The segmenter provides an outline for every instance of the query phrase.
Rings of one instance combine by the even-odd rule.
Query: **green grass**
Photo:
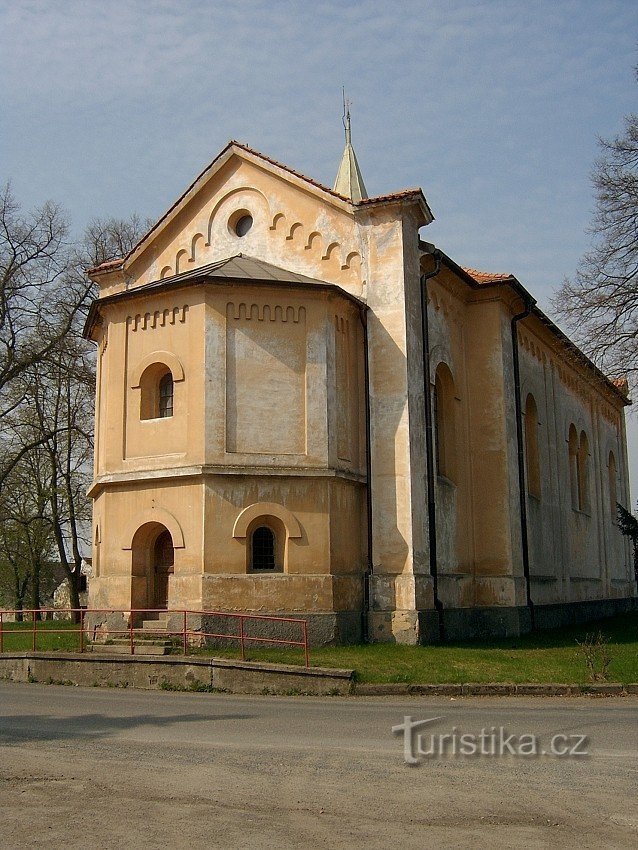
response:
[[[80,645],[80,636],[77,630],[79,626],[66,620],[58,620],[56,621],[42,621],[37,623],[36,649],[42,651],[79,651]],[[18,651],[29,651],[33,649],[33,625],[30,621],[21,623],[3,623],[3,647],[5,652]],[[61,633],[53,633],[53,630],[61,630]]]
[[[311,666],[355,669],[357,681],[375,683],[556,682],[588,684],[589,678],[583,655],[576,642],[589,633],[601,631],[608,640],[612,660],[607,678],[611,681],[626,683],[638,682],[638,612],[606,620],[524,636],[519,638],[456,643],[439,646],[403,646],[388,644],[370,644],[310,649]],[[79,647],[79,634],[69,631],[78,627],[67,621],[47,621],[38,623],[37,649],[44,651],[77,651]],[[4,651],[23,651],[32,649],[32,623],[4,624]],[[294,649],[248,647],[247,659],[294,664],[303,664],[303,652]],[[193,654],[238,658],[238,648],[229,643],[229,649],[193,650]],[[8,634],[7,629],[18,630],[17,634]],[[51,632],[57,629],[63,630],[59,635]]]
[[[600,630],[608,640],[612,660],[608,674],[608,681],[627,683],[638,682],[638,612],[593,623],[536,633],[518,638],[456,643],[439,646],[403,646],[388,644],[372,644],[312,649],[310,655],[311,665],[355,669],[358,682],[393,683],[535,682],[590,683],[583,655],[575,640],[583,640],[586,634]],[[247,659],[296,664],[303,663],[302,652],[291,649],[251,648],[247,652]],[[206,650],[211,655],[237,657],[236,649],[220,650]]]

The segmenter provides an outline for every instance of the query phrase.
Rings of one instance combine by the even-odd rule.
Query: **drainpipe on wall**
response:
[[[534,604],[531,597],[531,590],[527,512],[524,445],[522,415],[520,371],[518,337],[517,326],[518,322],[530,315],[534,303],[525,299],[523,311],[513,316],[511,320],[512,348],[514,380],[515,410],[517,445],[519,496],[521,531],[521,540],[523,564],[523,570],[526,588],[526,602],[530,613],[531,629],[535,630],[535,617]]]
[[[437,548],[434,452],[434,434],[430,385],[430,353],[428,307],[427,281],[439,274],[441,267],[441,252],[432,245],[430,252],[434,259],[436,265],[432,271],[422,274],[420,278],[423,364],[424,384],[424,405],[426,432],[427,501],[428,511],[429,550],[430,572],[432,577],[434,604],[438,614],[439,638],[442,643],[445,637],[443,605],[438,594],[438,571]]]
[[[364,385],[365,407],[366,443],[366,501],[367,523],[367,566],[363,578],[362,635],[366,641],[368,638],[368,616],[370,608],[370,581],[373,571],[373,563],[372,496],[371,457],[371,425],[370,402],[369,363],[368,332],[368,321],[367,308],[363,305],[360,310],[360,317],[363,329],[364,355]]]

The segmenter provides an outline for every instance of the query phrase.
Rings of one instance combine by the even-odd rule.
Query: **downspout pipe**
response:
[[[511,318],[512,352],[514,380],[515,413],[516,425],[519,497],[519,504],[521,531],[521,540],[523,567],[526,591],[526,602],[530,615],[531,629],[535,630],[535,614],[534,605],[531,595],[531,589],[526,489],[524,442],[523,428],[518,332],[517,326],[519,322],[529,316],[532,310],[533,302],[525,299],[523,310]]]
[[[366,505],[367,527],[367,564],[363,579],[362,636],[368,641],[368,617],[370,609],[370,582],[373,571],[372,483],[371,444],[370,382],[369,371],[368,313],[366,307],[362,306],[360,310],[360,317],[363,329],[364,361],[365,430],[366,434],[365,464],[366,468]]]
[[[434,604],[438,615],[439,639],[442,643],[445,639],[445,632],[443,604],[438,593],[438,570],[436,516],[436,507],[434,453],[434,434],[432,404],[430,385],[430,348],[427,282],[440,273],[442,258],[440,250],[432,246],[431,254],[434,260],[434,269],[421,275],[420,280],[422,332],[422,345],[424,388],[424,408],[426,432],[426,463],[428,527],[430,572],[432,579]]]

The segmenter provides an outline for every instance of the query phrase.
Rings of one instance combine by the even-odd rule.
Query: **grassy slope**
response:
[[[604,636],[610,639],[609,648],[613,659],[609,669],[609,681],[638,682],[638,612],[596,623],[537,633],[514,639],[462,643],[440,646],[418,646],[414,647],[380,644],[317,648],[311,650],[311,665],[355,669],[360,682],[450,683],[477,682],[550,682],[587,683],[589,679],[583,656],[575,640],[583,640],[586,633],[601,630]],[[251,648],[247,654],[248,659],[300,663],[300,653],[291,650]]]
[[[79,627],[66,621],[44,621],[37,623],[36,649],[43,651],[79,651],[79,633],[70,631]],[[24,651],[32,649],[32,622],[16,623],[4,623],[3,625],[3,639],[4,651]],[[61,634],[54,634],[52,630],[61,630]]]
[[[638,612],[595,623],[538,633],[514,639],[462,643],[440,646],[419,646],[415,647],[381,644],[315,648],[311,650],[311,665],[355,669],[360,682],[458,683],[463,682],[568,682],[587,683],[589,679],[582,653],[576,643],[588,633],[599,630],[608,638],[612,662],[609,669],[609,681],[638,682]],[[65,622],[38,623],[37,649],[78,651],[78,635],[65,630],[77,628]],[[31,623],[5,625],[4,650],[31,650]],[[247,657],[254,660],[275,661],[297,664],[302,663],[302,653],[297,650],[249,648]],[[205,654],[237,656],[237,651],[230,648],[226,651],[210,650]],[[20,634],[7,634],[6,629],[20,629]],[[67,633],[53,634],[51,629],[62,629]]]

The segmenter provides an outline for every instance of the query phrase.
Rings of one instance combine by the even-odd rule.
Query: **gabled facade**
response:
[[[336,186],[343,193],[354,179],[361,197],[351,200],[235,142],[229,144],[127,257],[91,270],[101,292],[87,321],[87,334],[98,343],[93,562],[89,607],[193,609],[304,616],[315,642],[373,640],[421,641],[486,632],[509,634],[538,625],[633,605],[634,591],[628,547],[614,523],[611,501],[629,503],[622,390],[610,382],[559,333],[515,278],[464,270],[418,235],[433,217],[420,189],[367,199],[357,164]]]

